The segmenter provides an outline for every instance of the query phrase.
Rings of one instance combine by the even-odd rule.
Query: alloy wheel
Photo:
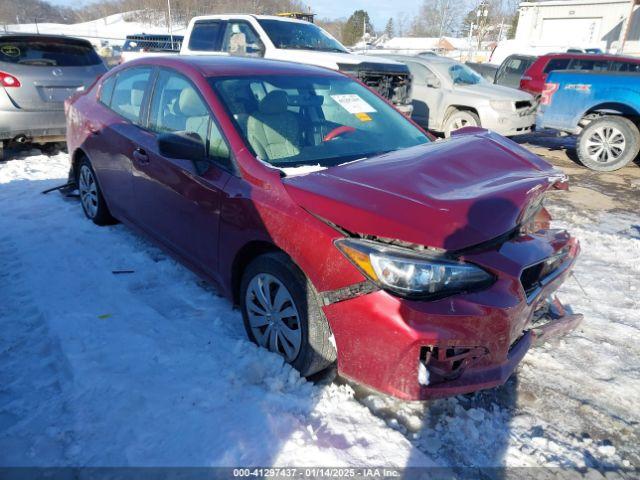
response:
[[[586,145],[589,158],[595,162],[608,163],[616,161],[624,154],[626,146],[626,141],[623,133],[616,128],[607,126],[596,129],[587,140]]]
[[[295,360],[300,351],[302,340],[299,314],[290,292],[277,278],[270,274],[262,273],[253,277],[248,286],[246,293],[245,304],[251,331],[257,343],[261,346],[284,356],[289,363]]]
[[[98,209],[98,198],[97,187],[94,175],[90,168],[86,165],[82,165],[79,172],[78,185],[80,197],[84,210],[88,217],[92,219],[96,217]]]

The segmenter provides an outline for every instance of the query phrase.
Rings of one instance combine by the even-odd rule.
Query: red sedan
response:
[[[285,62],[223,57],[157,57],[133,61],[112,70],[87,91],[67,101],[68,145],[72,160],[71,181],[76,181],[85,215],[100,226],[118,220],[147,235],[240,306],[248,336],[259,345],[281,355],[306,377],[336,362],[340,374],[381,391],[406,399],[420,399],[468,392],[503,384],[534,342],[575,327],[581,316],[567,315],[551,295],[569,274],[579,250],[578,242],[565,231],[549,229],[549,218],[541,203],[547,190],[564,186],[565,175],[511,141],[480,129],[467,129],[449,140],[436,142],[374,92],[357,81],[336,71]]]

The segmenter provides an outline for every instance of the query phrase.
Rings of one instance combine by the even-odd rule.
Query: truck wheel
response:
[[[0,162],[4,161],[4,141],[0,140]]]
[[[249,264],[242,276],[240,292],[240,304],[247,333],[250,339],[262,347],[279,354],[305,377],[312,375],[325,369],[336,360],[336,352],[331,341],[331,330],[319,304],[318,296],[312,284],[285,253],[268,253],[258,257]]]
[[[617,116],[604,116],[589,123],[582,131],[578,138],[577,149],[578,156],[581,163],[592,170],[606,172],[617,170],[623,167],[635,159],[640,151],[640,132],[635,124],[628,119]]]
[[[479,116],[470,111],[462,110],[454,110],[447,118],[444,125],[444,134],[446,138],[449,138],[454,131],[466,127],[477,127],[481,126]]]

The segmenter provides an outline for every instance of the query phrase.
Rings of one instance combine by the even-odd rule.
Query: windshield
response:
[[[0,62],[37,66],[55,66],[62,67],[101,65],[102,61],[90,44],[73,40],[55,38],[49,39],[42,37],[5,37],[0,39]]]
[[[258,21],[276,48],[285,49],[297,49],[336,52],[349,53],[341,44],[322,29],[313,24],[309,23],[262,19]]]
[[[350,161],[410,147],[429,142],[429,137],[402,115],[365,87],[348,78],[335,77],[285,76],[262,76],[255,77],[211,78],[210,82],[221,98],[246,142],[260,159],[278,167],[287,167],[305,165],[333,166]]]
[[[481,75],[480,75],[470,68],[465,65],[461,64],[455,64],[448,68],[448,73],[450,77],[454,84],[469,85],[473,85],[478,84],[484,81]]]

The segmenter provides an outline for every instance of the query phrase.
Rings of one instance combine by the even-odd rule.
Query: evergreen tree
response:
[[[395,35],[395,28],[393,20],[393,18],[389,18],[385,28],[385,33],[389,38],[393,38]]]
[[[365,32],[363,31],[366,25],[366,32],[372,34],[374,33],[374,29],[368,14],[365,10],[357,10],[350,16],[345,25],[342,37],[345,45],[351,46],[361,40]]]

